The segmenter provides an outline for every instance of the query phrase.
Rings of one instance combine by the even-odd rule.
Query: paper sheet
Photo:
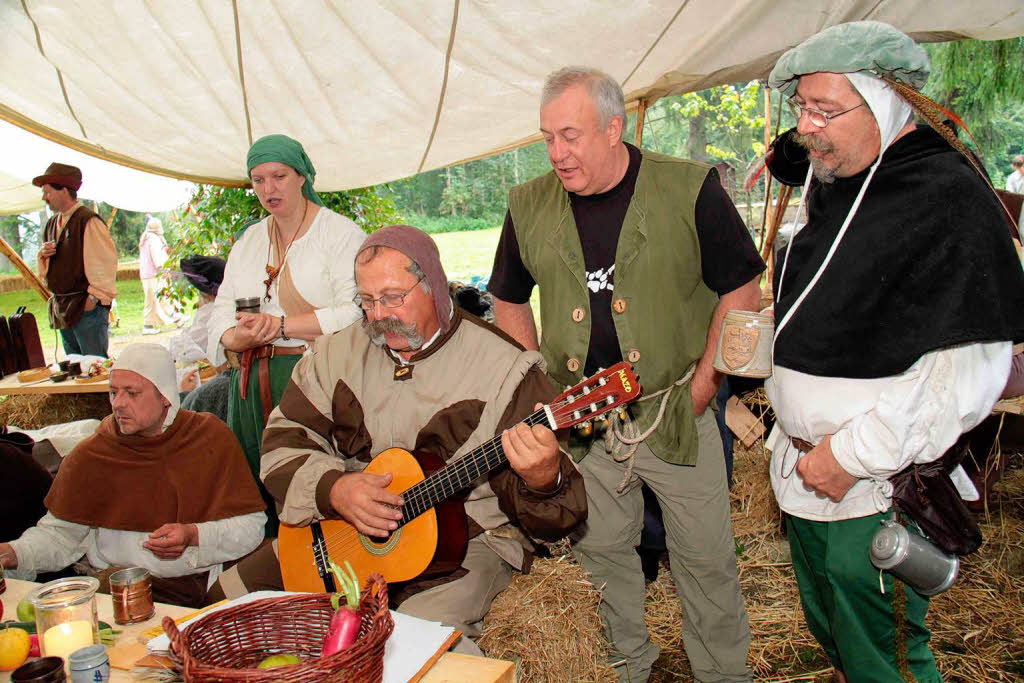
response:
[[[383,683],[405,683],[416,674],[444,643],[455,629],[432,622],[391,611],[395,627],[385,646]],[[278,597],[297,593],[273,591],[257,591],[214,608],[195,618],[178,625],[182,629],[191,623],[219,610],[263,598]],[[166,651],[169,647],[169,639],[165,634],[147,641],[148,652]]]

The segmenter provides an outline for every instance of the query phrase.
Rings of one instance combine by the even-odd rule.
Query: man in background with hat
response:
[[[892,26],[870,21],[836,25],[811,37],[782,56],[768,80],[797,108],[796,142],[809,152],[803,170],[807,222],[779,255],[774,284],[776,329],[773,374],[765,386],[778,420],[769,440],[772,485],[787,522],[794,569],[808,626],[827,653],[841,681],[915,680],[921,683],[940,681],[924,621],[929,600],[872,565],[868,549],[881,521],[893,518],[891,477],[912,464],[934,462],[964,433],[987,416],[1007,380],[1012,341],[1024,338],[1024,275],[1015,257],[998,200],[954,132],[944,126],[937,106],[919,93],[930,70],[926,52]],[[951,477],[963,497],[978,495],[958,466]],[[932,127],[913,124],[915,109]]]
[[[374,456],[391,447],[431,453],[446,462],[460,457],[500,434],[508,462],[460,493],[468,519],[469,545],[462,566],[446,576],[409,582],[390,597],[400,612],[454,626],[466,635],[455,648],[465,653],[481,654],[473,642],[494,597],[508,585],[515,571],[528,571],[532,558],[532,537],[554,542],[587,517],[582,478],[565,455],[560,453],[554,433],[543,425],[529,427],[520,422],[557,394],[546,377],[541,355],[524,350],[494,327],[454,306],[436,245],[429,236],[414,227],[394,225],[373,233],[361,246],[355,260],[356,300],[364,315],[363,322],[316,340],[312,353],[298,362],[279,406],[272,413],[263,437],[261,479],[277,501],[281,522],[302,527],[323,519],[345,519],[363,534],[385,538],[401,520],[402,498],[386,490],[393,476],[360,472]],[[266,546],[222,576],[210,599],[281,586],[280,570],[271,546]]]
[[[133,344],[124,348],[110,371],[110,398],[113,414],[103,419],[95,434],[78,444],[62,463],[45,501],[47,513],[17,540],[0,544],[1,566],[27,574],[60,570],[83,557],[91,572],[106,577],[112,569],[139,566],[152,572],[154,598],[158,601],[198,607],[224,562],[235,560],[254,550],[262,540],[266,508],[250,473],[240,446],[226,424],[209,414],[180,410],[174,365],[167,350],[157,344]]]
[[[108,356],[109,310],[116,293],[117,252],[107,226],[99,216],[78,201],[77,193],[82,184],[82,172],[76,167],[54,162],[48,167],[45,173],[33,179],[33,184],[42,188],[44,200],[54,215],[44,228],[41,248],[38,254],[38,271],[52,294],[49,304],[50,325],[60,331],[65,354]]]

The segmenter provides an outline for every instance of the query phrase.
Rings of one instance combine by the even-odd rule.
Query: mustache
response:
[[[827,140],[813,135],[807,135],[794,133],[792,140],[800,146],[809,151],[815,151],[823,153],[830,153],[834,151],[834,144]]]
[[[423,345],[423,339],[418,333],[414,324],[405,324],[395,317],[389,317],[378,320],[370,321],[364,319],[363,324],[364,329],[374,344],[380,345],[384,344],[384,335],[388,333],[400,335],[406,339],[413,350]]]

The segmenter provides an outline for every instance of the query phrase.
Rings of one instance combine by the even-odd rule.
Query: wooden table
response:
[[[103,393],[109,393],[109,379],[86,383],[79,383],[70,378],[62,382],[54,382],[50,380],[45,380],[36,382],[22,383],[18,381],[16,373],[4,377],[0,382],[0,395],[49,394]]]
[[[515,667],[512,662],[464,655],[449,652],[442,655],[420,680],[429,683],[515,683]],[[157,603],[155,615],[146,622],[114,627],[124,630],[117,640],[117,646],[138,642],[145,643],[144,632],[160,624],[164,616],[178,618],[195,610],[187,608]],[[40,584],[7,578],[7,591],[2,595],[3,619],[16,619],[15,613],[18,602]],[[108,595],[97,595],[98,618],[113,625],[112,604]],[[111,682],[137,680],[130,672],[111,668]],[[5,683],[10,680],[10,672],[0,672],[0,681]]]

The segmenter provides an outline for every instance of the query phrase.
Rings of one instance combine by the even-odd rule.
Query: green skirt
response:
[[[275,502],[260,480],[260,456],[263,432],[265,425],[259,387],[258,362],[254,362],[250,369],[250,375],[246,399],[242,399],[239,387],[239,369],[233,367],[229,372],[229,399],[227,417],[227,424],[240,442],[249,466],[267,506],[266,512],[268,519],[266,526],[266,537],[277,537],[278,521]],[[276,356],[268,359],[271,394],[274,408],[278,405],[290,379],[293,367],[303,357],[300,355]]]

